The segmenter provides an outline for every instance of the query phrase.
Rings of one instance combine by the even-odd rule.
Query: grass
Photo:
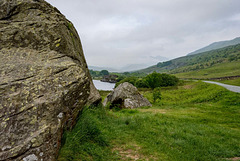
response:
[[[227,84],[231,85],[240,86],[240,78],[235,78],[237,79],[226,80],[216,81],[218,82]]]
[[[232,62],[228,62],[215,65],[211,67],[204,69],[202,69],[195,71],[188,72],[173,74],[179,78],[195,78],[200,79],[215,78],[222,77],[233,76],[240,75],[240,61],[234,61]]]
[[[64,133],[63,143],[58,160],[64,161],[67,160],[164,160],[168,160],[173,161],[178,160],[182,161],[191,160],[225,160],[228,158],[240,157],[240,94],[231,92],[219,86],[208,84],[201,82],[187,82],[183,85],[178,87],[166,88],[162,88],[162,100],[154,103],[152,107],[145,107],[138,109],[109,110],[102,107],[98,107],[93,109],[85,109],[80,116],[78,122],[72,131]],[[152,90],[145,89],[140,92],[152,102]],[[101,92],[102,97],[106,97],[107,92]]]
[[[102,98],[103,101],[111,91],[107,91],[99,90],[99,92]]]

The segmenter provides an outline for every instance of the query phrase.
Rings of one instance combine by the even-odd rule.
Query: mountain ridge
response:
[[[89,69],[96,71],[107,70],[111,72],[131,72],[139,70],[146,68],[150,66],[152,66],[159,62],[161,62],[168,61],[169,59],[169,58],[158,55],[159,56],[148,56],[147,59],[151,59],[151,62],[138,63],[132,64],[125,64],[124,66],[118,67],[104,66],[100,66],[88,65]]]
[[[199,49],[188,54],[186,55],[193,55],[198,54],[200,53],[209,51],[222,48],[229,46],[234,45],[240,44],[240,37],[237,37],[231,40],[228,40],[216,42],[212,43],[209,45]]]
[[[219,64],[230,62],[228,63],[235,63],[240,60],[240,44],[236,44],[238,45],[234,45],[222,48],[209,51],[193,55],[189,55],[170,60],[162,63],[161,62],[156,65],[137,71],[137,72],[142,73],[146,73],[146,74],[150,73],[154,71],[163,73],[167,73],[174,74],[188,72],[192,71],[197,72],[202,69],[205,69],[213,67]]]

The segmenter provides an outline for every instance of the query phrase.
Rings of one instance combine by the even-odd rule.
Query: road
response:
[[[240,86],[237,86],[229,85],[217,82],[209,81],[205,81],[203,82],[209,83],[216,84],[221,86],[233,92],[240,93]]]

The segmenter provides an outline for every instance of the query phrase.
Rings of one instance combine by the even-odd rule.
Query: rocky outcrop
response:
[[[140,94],[136,87],[131,84],[127,82],[121,84],[110,93],[106,98],[103,103],[104,107],[105,106],[110,103],[110,107],[118,106],[121,108],[127,108],[132,109],[145,106],[152,106],[150,102]]]
[[[104,75],[102,79],[100,80],[103,82],[116,83],[117,83],[117,80],[118,76],[116,75]]]
[[[1,0],[0,3],[0,160],[48,160],[55,160],[61,144],[61,136],[64,129],[72,128],[81,109],[86,105],[99,102],[101,98],[92,82],[83,53],[81,43],[78,35],[72,24],[55,8],[43,0]]]

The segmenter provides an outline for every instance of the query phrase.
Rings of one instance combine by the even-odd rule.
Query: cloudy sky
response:
[[[139,64],[152,65],[157,63],[161,57],[166,57],[170,59],[186,55],[191,52],[208,45],[213,42],[232,39],[240,36],[240,0],[203,0],[199,1],[187,0],[67,0],[46,0],[59,9],[75,26],[80,36],[88,65],[93,66],[113,67],[117,68],[133,64]]]

